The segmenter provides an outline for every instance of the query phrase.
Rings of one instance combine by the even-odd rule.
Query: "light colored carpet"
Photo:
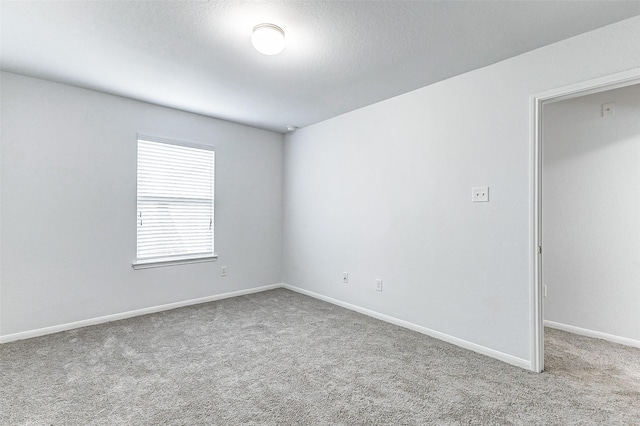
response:
[[[531,373],[408,330],[283,289],[271,291],[0,345],[0,424],[5,425],[222,425],[249,424],[421,425],[530,424],[585,425],[592,424],[623,425],[640,424],[640,350],[547,329],[547,373]]]

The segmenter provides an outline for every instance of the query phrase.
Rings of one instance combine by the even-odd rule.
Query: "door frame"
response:
[[[531,370],[538,373],[544,371],[544,306],[542,288],[542,254],[543,250],[542,233],[542,208],[543,172],[542,155],[543,149],[542,114],[544,105],[550,103],[628,86],[635,84],[640,84],[640,68],[630,70],[593,79],[535,94],[530,96],[530,145],[531,153],[530,176],[531,204],[530,220],[531,244],[530,250],[531,256],[530,316],[531,324]]]

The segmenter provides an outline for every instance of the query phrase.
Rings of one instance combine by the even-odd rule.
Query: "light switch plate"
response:
[[[476,187],[472,188],[472,202],[488,202],[489,200],[489,187]]]

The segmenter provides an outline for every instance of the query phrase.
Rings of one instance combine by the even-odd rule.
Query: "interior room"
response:
[[[543,115],[543,218],[543,291],[545,295],[545,327],[560,330],[640,348],[640,320],[637,302],[640,298],[640,289],[636,284],[639,265],[637,261],[638,240],[635,220],[640,210],[640,203],[634,189],[638,180],[635,164],[640,133],[640,84],[632,84],[557,101],[545,105]],[[603,197],[592,198],[594,193]]]
[[[543,233],[544,257],[544,281],[547,291],[545,302],[545,326],[640,347],[640,314],[634,301],[640,300],[640,289],[635,283],[639,265],[636,261],[639,248],[635,218],[640,211],[640,199],[634,190],[639,178],[635,167],[640,139],[640,83],[548,104],[544,111]],[[591,193],[603,194],[596,199],[589,197]]]
[[[180,2],[98,1],[0,1],[0,424],[634,424],[640,416],[640,279],[637,179],[640,103],[640,2],[434,1],[215,1]]]

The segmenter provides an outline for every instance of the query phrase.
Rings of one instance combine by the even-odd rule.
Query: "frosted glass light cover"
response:
[[[275,55],[281,52],[285,46],[285,40],[284,31],[278,26],[271,24],[259,24],[254,28],[251,40],[253,45],[257,51],[266,55]]]

